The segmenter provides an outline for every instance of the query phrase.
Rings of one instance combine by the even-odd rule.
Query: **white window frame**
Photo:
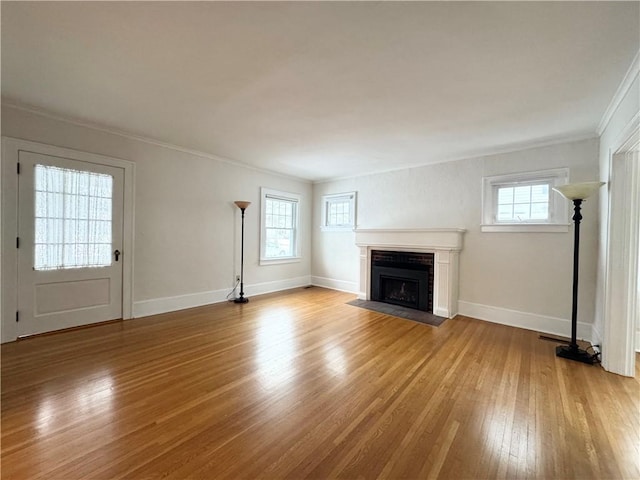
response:
[[[553,187],[569,183],[569,168],[564,168],[554,169],[495,176],[488,176],[483,178],[483,195],[481,232],[567,232],[569,227],[567,202],[560,194],[552,190]],[[550,188],[549,203],[549,215],[547,220],[533,221],[529,220],[521,222],[500,222],[496,220],[497,214],[497,192],[500,187],[537,184],[548,183]]]
[[[322,216],[321,231],[351,231],[355,228],[356,212],[356,198],[357,194],[355,191],[351,192],[323,195],[322,200]],[[328,225],[328,217],[327,213],[332,203],[344,202],[349,200],[349,212],[350,214],[348,223],[343,225]]]
[[[260,265],[267,265],[300,262],[301,258],[300,251],[301,240],[300,227],[301,195],[262,187],[261,190],[261,216],[260,239]],[[294,238],[293,255],[288,257],[270,258],[266,257],[266,202],[267,198],[272,198],[295,202],[294,215]]]

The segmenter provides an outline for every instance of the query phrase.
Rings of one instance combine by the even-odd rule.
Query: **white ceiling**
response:
[[[601,117],[640,47],[639,2],[498,2],[494,3],[420,2],[265,3],[225,2],[2,2],[2,93],[5,101],[33,106],[61,115],[313,181],[420,165],[503,150],[518,145],[594,134]]]

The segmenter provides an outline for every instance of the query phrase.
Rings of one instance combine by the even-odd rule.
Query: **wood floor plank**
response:
[[[271,478],[441,478],[640,479],[640,381],[556,357],[553,343],[539,340],[536,333],[458,316],[436,328],[347,305],[354,295],[314,287],[255,297],[246,305],[226,303],[28,339],[2,346],[1,453],[2,479]]]

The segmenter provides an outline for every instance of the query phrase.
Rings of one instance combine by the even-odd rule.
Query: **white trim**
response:
[[[358,294],[358,283],[354,281],[347,281],[323,277],[315,276],[311,276],[311,283],[312,285],[326,288],[330,289],[349,293]]]
[[[607,244],[604,295],[604,326],[602,347],[602,364],[605,370],[622,375],[634,377],[635,373],[635,355],[637,326],[638,304],[638,273],[640,241],[640,220],[632,212],[640,212],[640,161],[637,149],[640,136],[640,125],[636,125],[630,136],[609,160],[609,203],[607,233]]]
[[[460,300],[458,303],[458,314],[461,315],[495,323],[550,334],[562,336],[571,336],[571,320],[509,309],[498,307],[479,304]],[[577,335],[578,339],[583,339],[590,342],[593,337],[592,324],[582,322],[578,322],[577,327]]]
[[[253,166],[239,161],[189,148],[178,145],[165,142],[151,138],[133,134],[126,131],[117,129],[55,113],[30,105],[23,104],[2,98],[2,106],[27,112],[59,121],[94,130],[149,144],[192,155],[217,161],[258,172],[295,180],[307,183],[312,183],[309,179],[286,174],[275,171]]]
[[[275,265],[284,264],[297,263],[301,262],[302,258],[301,256],[295,256],[293,257],[288,257],[280,259],[260,259],[259,264],[264,266],[269,265]]]
[[[459,272],[459,252],[462,248],[465,229],[453,228],[435,228],[433,229],[355,229],[355,243],[360,249],[360,259],[358,295],[359,299],[369,300],[371,295],[371,259],[373,250],[404,251],[424,253],[434,253],[433,314],[449,318],[454,317],[457,311]]]
[[[604,113],[596,130],[597,135],[600,136],[604,131],[627,94],[636,78],[640,73],[640,50],[638,50],[628,69],[618,87]]]
[[[230,291],[229,289],[217,290],[167,297],[139,301],[134,303],[134,317],[137,318],[152,315],[156,315],[164,313],[218,303],[225,302]],[[303,276],[293,278],[250,285],[245,285],[245,289],[246,297],[252,301],[254,296],[311,285],[310,276]]]
[[[640,328],[636,330],[635,341],[635,351],[639,353],[640,353]]]
[[[311,275],[303,275],[305,276],[295,277],[292,278],[254,284],[245,287],[246,297],[254,296],[286,290],[294,288],[303,287],[311,285]]]
[[[567,183],[569,179],[569,170],[566,166],[561,168],[496,175],[482,177],[482,215],[481,232],[501,232],[505,233],[520,232],[530,233],[537,232],[568,232],[568,210],[566,200],[551,188]],[[547,221],[524,221],[520,223],[500,222],[496,221],[497,209],[497,190],[501,187],[508,187],[520,185],[530,185],[536,183],[540,184],[544,183],[549,185],[549,217]]]
[[[412,249],[421,248],[430,251],[440,250],[451,251],[458,251],[462,249],[463,243],[463,235],[467,229],[455,228],[402,229],[368,229],[358,228],[354,230],[355,236],[355,244],[360,247],[373,246],[383,249],[386,247],[392,247],[398,250],[414,251]]]
[[[481,227],[481,232],[508,233],[565,233],[569,231],[570,224],[529,224],[488,224],[490,225],[482,224]]]
[[[2,137],[2,201],[0,219],[2,226],[2,279],[2,318],[0,338],[1,342],[13,341],[18,337],[14,319],[18,307],[17,290],[17,252],[14,244],[18,233],[17,223],[18,193],[18,177],[15,170],[20,150],[41,154],[62,157],[85,162],[122,168],[124,172],[123,260],[122,294],[122,315],[125,320],[133,317],[134,234],[135,188],[135,163],[121,159],[9,137]],[[7,279],[14,279],[10,283]]]
[[[615,147],[610,150],[609,163],[611,163],[613,154],[625,152],[635,149],[637,149],[640,144],[640,111],[638,111],[627,123],[612,144]]]
[[[436,160],[419,164],[411,165],[405,165],[400,167],[374,171],[370,173],[342,176],[312,181],[314,185],[358,178],[367,176],[383,174],[440,164],[444,163],[478,159],[485,157],[529,150],[563,144],[595,139],[600,137],[594,131],[583,131],[573,134],[550,137],[534,140],[509,144],[486,149],[450,157],[441,157]]]
[[[216,303],[224,302],[229,293],[229,289],[218,290],[168,297],[159,298],[134,302],[134,318],[156,315]]]
[[[322,231],[328,232],[333,231],[351,231],[355,228],[356,222],[357,195],[356,191],[349,192],[323,195],[322,198],[321,223],[320,227]],[[330,203],[335,200],[349,201],[349,223],[344,225],[327,225],[327,209]]]
[[[302,235],[300,226],[301,220],[300,221],[302,202],[302,195],[295,193],[288,192],[272,189],[265,187],[261,187],[260,202],[260,252],[259,265],[265,266],[268,265],[301,262],[301,251]],[[293,229],[295,237],[294,240],[294,248],[293,255],[289,257],[280,257],[270,258],[266,257],[266,227],[265,223],[266,217],[266,199],[269,197],[285,201],[295,203],[295,207],[293,211],[295,225]]]
[[[602,350],[603,338],[602,332],[598,329],[596,324],[594,323],[592,327],[592,337],[591,341],[593,345],[598,345],[600,346],[600,350]]]

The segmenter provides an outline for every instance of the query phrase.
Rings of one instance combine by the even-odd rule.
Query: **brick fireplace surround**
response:
[[[360,269],[358,298],[364,300],[371,300],[371,254],[372,250],[415,252],[420,253],[434,253],[434,273],[433,314],[452,319],[457,313],[459,274],[458,270],[459,256],[463,243],[464,229],[355,229],[356,244],[360,249]]]

